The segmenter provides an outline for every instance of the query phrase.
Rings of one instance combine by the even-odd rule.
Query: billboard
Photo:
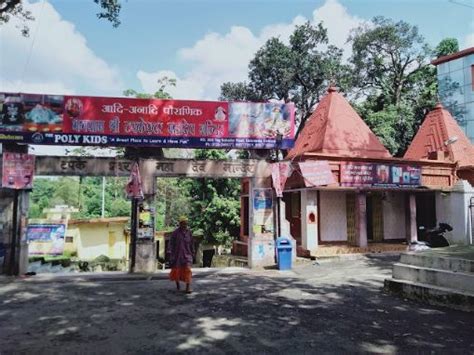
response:
[[[341,186],[360,187],[368,186],[383,187],[417,187],[421,185],[421,168],[416,166],[384,164],[362,163],[346,163],[341,165]]]
[[[29,255],[61,255],[64,251],[64,240],[66,229],[66,224],[28,224],[27,229],[28,251]]]
[[[69,145],[124,146],[147,146],[197,148],[220,148],[289,149],[294,145],[294,104],[268,103],[228,102],[171,100],[74,96],[43,95],[16,93],[0,93],[0,142],[18,142],[36,144]]]

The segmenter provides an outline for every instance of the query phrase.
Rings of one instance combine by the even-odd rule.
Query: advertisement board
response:
[[[341,186],[360,187],[368,186],[391,187],[416,187],[421,185],[421,168],[416,166],[384,164],[362,163],[346,163],[341,165]]]
[[[26,154],[18,153],[4,152],[2,155],[2,180],[1,185],[3,188],[18,189],[32,189],[33,179],[35,167],[35,156]]]
[[[28,253],[31,255],[61,255],[64,251],[64,240],[66,229],[66,224],[28,224],[26,234],[29,245],[28,248]]]
[[[333,175],[328,161],[309,161],[307,162],[300,162],[299,165],[304,181],[306,187],[310,187],[328,185],[332,184],[336,182]]]
[[[0,93],[0,142],[14,142],[53,145],[138,146],[180,147],[185,148],[222,148],[289,149],[294,145],[294,104],[269,103],[225,102],[145,99],[99,97],[43,95],[16,93]]]

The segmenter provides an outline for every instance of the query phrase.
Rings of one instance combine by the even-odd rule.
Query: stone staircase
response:
[[[407,298],[419,300],[435,305],[442,305],[457,309],[474,312],[474,260],[454,257],[449,257],[432,253],[409,253],[401,254],[400,261],[393,266],[393,273],[392,278],[385,280],[385,290],[392,293],[401,295]]]

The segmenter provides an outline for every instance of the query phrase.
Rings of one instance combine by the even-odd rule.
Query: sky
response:
[[[285,42],[296,25],[309,21],[316,23],[322,21],[328,32],[330,42],[344,49],[346,58],[350,53],[350,46],[346,41],[350,30],[378,15],[405,21],[419,27],[420,32],[433,48],[442,38],[451,37],[458,39],[461,49],[474,46],[474,0],[468,0],[217,0],[122,0],[121,25],[116,29],[107,21],[97,19],[98,6],[91,0],[54,0],[44,1],[24,0],[25,6],[36,18],[30,25],[30,38],[23,37],[17,27],[21,24],[15,19],[0,27],[0,91],[57,94],[73,94],[95,96],[122,96],[124,90],[130,88],[142,92],[153,92],[157,90],[157,79],[164,76],[176,79],[177,85],[167,91],[176,99],[214,100],[218,98],[221,84],[227,81],[241,81],[247,78],[248,63],[259,48],[271,37],[279,37]]]

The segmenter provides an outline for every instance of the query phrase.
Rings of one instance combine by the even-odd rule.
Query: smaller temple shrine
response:
[[[281,232],[276,234],[293,238],[299,256],[321,256],[327,254],[392,250],[397,251],[406,250],[407,244],[417,240],[420,227],[431,228],[442,222],[450,224],[455,228],[449,238],[455,244],[467,244],[472,236],[469,229],[468,200],[474,193],[472,189],[474,166],[474,148],[450,114],[439,105],[428,114],[404,157],[394,158],[348,102],[334,87],[330,87],[300,133],[294,147],[280,164],[287,164],[291,173],[284,184],[283,195],[279,209]],[[234,244],[234,251],[238,254],[249,254],[249,259],[253,259],[258,241],[262,234],[260,227],[254,218],[255,191],[271,186],[271,182],[245,178],[242,183],[242,224],[240,240]]]

